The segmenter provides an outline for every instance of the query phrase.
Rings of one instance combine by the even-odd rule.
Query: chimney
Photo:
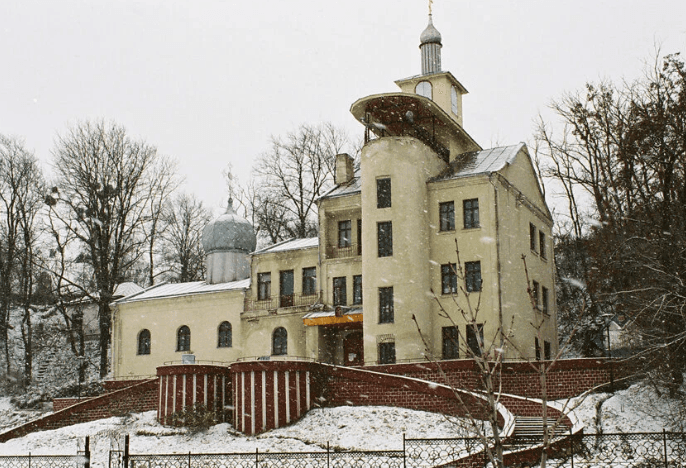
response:
[[[346,153],[336,155],[336,159],[335,174],[334,181],[336,185],[342,185],[347,183],[353,178],[354,172],[353,158]]]

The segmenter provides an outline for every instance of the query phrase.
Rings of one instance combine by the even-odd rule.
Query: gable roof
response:
[[[470,152],[461,154],[452,161],[447,169],[437,176],[429,180],[434,181],[450,179],[482,174],[488,174],[499,171],[514,161],[518,153],[526,146],[523,142],[515,145]]]
[[[116,304],[120,304],[134,302],[199,294],[214,293],[233,290],[244,290],[250,288],[250,279],[243,280],[225,283],[213,284],[209,284],[204,281],[189,282],[183,283],[164,283],[150,287],[137,294],[131,295],[115,301]]]
[[[359,164],[354,168],[354,174],[352,179],[348,183],[335,186],[327,192],[319,197],[319,199],[332,198],[349,195],[361,192],[361,180],[360,175],[361,173]]]

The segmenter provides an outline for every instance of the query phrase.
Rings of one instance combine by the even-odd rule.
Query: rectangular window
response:
[[[449,202],[441,203],[439,205],[440,227],[440,231],[455,231],[455,216],[454,201]]]
[[[302,273],[302,292],[303,296],[315,295],[317,293],[316,288],[316,267],[309,267],[307,268],[303,268]]]
[[[271,298],[271,275],[270,271],[265,273],[258,273],[258,300],[265,300]]]
[[[344,306],[347,304],[346,289],[346,277],[337,277],[333,279],[333,306]]]
[[[391,207],[391,178],[384,178],[382,179],[377,179],[377,208],[387,208]]]
[[[482,283],[480,261],[474,262],[465,262],[465,280],[467,292],[481,291]]]
[[[280,271],[280,307],[292,307],[294,304],[294,270],[288,270],[286,271]]]
[[[530,223],[530,250],[534,252],[537,252],[537,241],[536,237],[537,233],[537,230],[534,224]]]
[[[362,275],[354,275],[353,278],[353,305],[358,305],[362,304],[363,299],[362,298]]]
[[[441,284],[442,294],[455,294],[457,291],[457,285],[456,264],[452,263],[441,265]]]
[[[394,323],[394,306],[393,287],[380,287],[379,290],[379,323]]]
[[[442,359],[455,359],[459,358],[459,335],[458,330],[456,326],[451,326],[447,327],[442,327]]]
[[[362,221],[361,219],[357,219],[357,255],[361,255],[362,253]]]
[[[549,314],[549,302],[548,304],[549,298],[548,299],[549,294],[548,289],[549,288],[543,287],[541,289],[541,309],[543,313],[548,314]]]
[[[479,221],[479,206],[478,199],[463,200],[463,213],[464,229],[478,228],[480,226]]]
[[[467,344],[474,356],[481,356],[484,349],[483,324],[468,324],[466,328],[467,334],[466,333]]]
[[[393,342],[387,342],[383,343],[379,343],[378,348],[379,357],[378,362],[380,364],[393,364],[396,362],[395,343]]]
[[[532,299],[534,303],[534,307],[539,308],[540,301],[539,298],[539,292],[540,288],[538,282],[534,280],[533,282],[532,280],[532,289],[531,293]]]
[[[378,247],[378,257],[385,257],[393,255],[393,245],[392,226],[392,222],[388,221],[377,223]]]
[[[338,247],[340,248],[351,247],[351,220],[338,221]]]
[[[535,341],[535,356],[536,360],[541,360],[541,353],[540,344],[538,339],[536,336]]]
[[[544,356],[545,360],[551,360],[552,357],[551,352],[551,343],[547,341],[544,341]]]
[[[545,259],[547,258],[546,245],[546,238],[545,233],[539,231],[539,249],[541,258]]]

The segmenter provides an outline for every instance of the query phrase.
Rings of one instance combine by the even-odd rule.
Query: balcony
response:
[[[326,253],[327,259],[342,258],[346,258],[350,257],[361,256],[362,250],[361,244],[355,243],[351,243],[350,245],[345,247],[341,247],[333,245],[328,245],[326,249]]]
[[[265,299],[256,299],[246,295],[244,302],[244,311],[275,310],[279,308],[303,307],[317,303],[319,300],[319,294],[315,293],[309,295],[295,294],[279,296],[275,296]]]

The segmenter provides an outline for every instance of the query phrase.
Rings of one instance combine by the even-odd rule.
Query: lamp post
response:
[[[611,314],[603,314],[602,316],[605,320],[605,328],[607,340],[607,345],[606,349],[610,367],[610,391],[613,392],[614,390],[614,380],[613,363],[611,346],[610,333],[609,328],[615,315]]]

